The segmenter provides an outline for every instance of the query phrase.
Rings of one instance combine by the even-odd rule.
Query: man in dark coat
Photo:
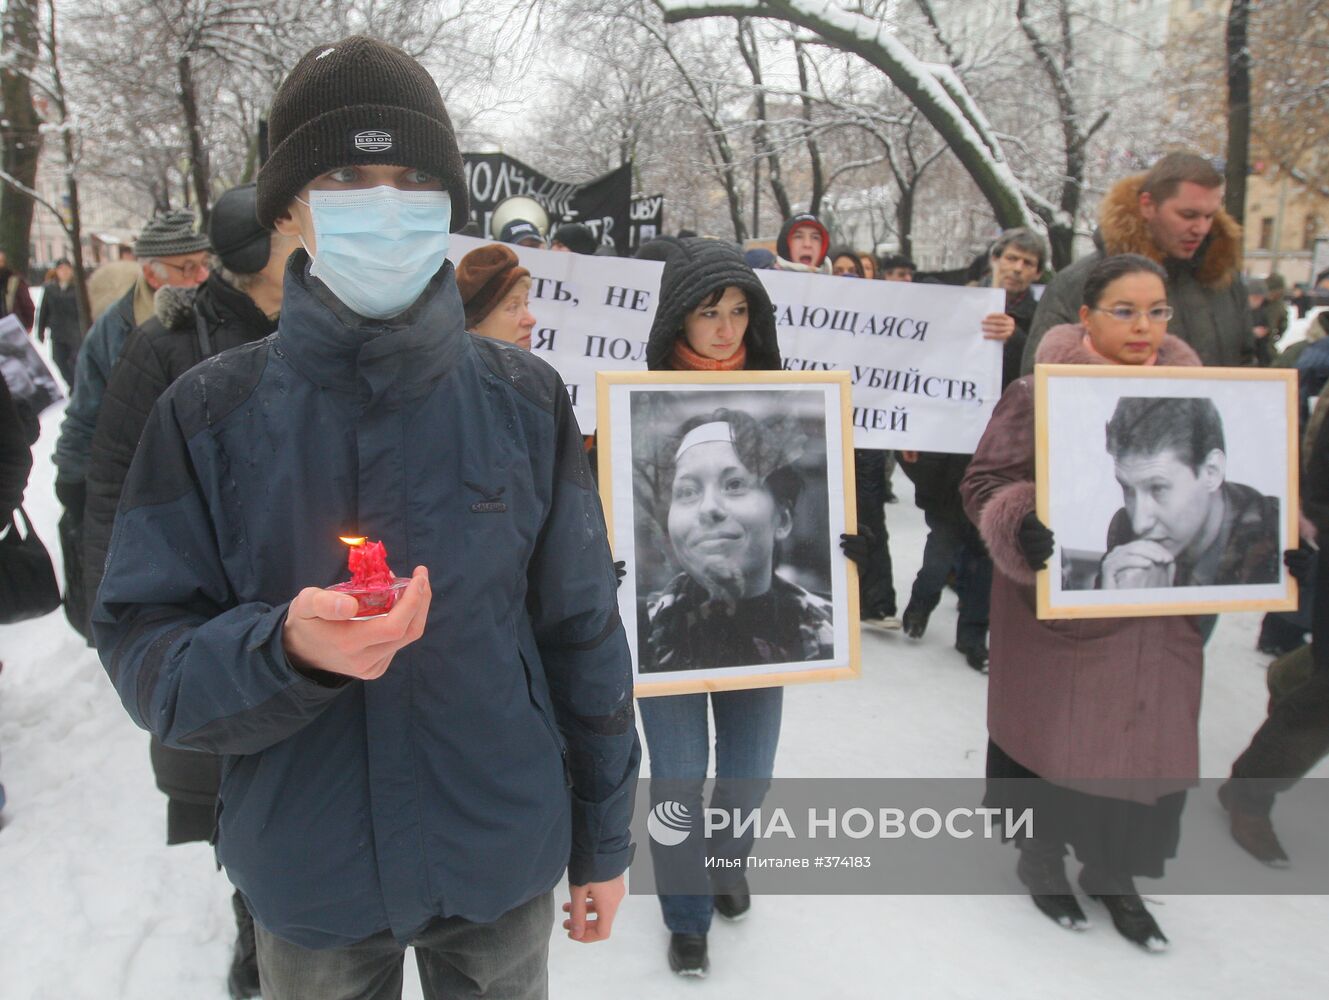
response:
[[[1329,420],[1311,429],[1313,444],[1309,449],[1302,486],[1303,509],[1320,542],[1316,569],[1317,585],[1313,588],[1311,660],[1310,676],[1271,706],[1267,720],[1255,733],[1248,748],[1233,763],[1230,780],[1219,789],[1220,802],[1228,812],[1232,836],[1251,856],[1274,867],[1286,866],[1290,861],[1272,826],[1271,815],[1277,794],[1289,789],[1329,752],[1329,583],[1329,545],[1324,544],[1329,537]]]
[[[901,452],[902,468],[915,485],[915,503],[923,512],[929,529],[923,560],[901,622],[907,636],[921,639],[948,581],[952,581],[959,600],[955,647],[974,670],[986,671],[988,663],[987,639],[993,566],[982,539],[962,507],[959,489],[972,456],[965,454]],[[1005,312],[985,315],[980,326],[985,337],[1003,342],[1002,389],[1018,378],[1023,349],[1036,303],[1030,287],[1046,266],[1046,245],[1039,235],[1024,227],[1005,230],[988,251],[986,267],[972,284],[1003,289],[1007,295]]]
[[[997,326],[998,316],[984,317],[996,332],[1010,331],[1003,342],[1002,390],[1019,376],[1025,347],[1037,306],[1031,287],[1046,267],[1046,245],[1039,235],[1028,228],[1019,227],[1003,231],[989,251],[987,270],[978,280],[977,285],[1004,289],[1006,296],[1005,314],[1010,323]]]
[[[165,287],[156,296],[157,313],[130,336],[104,393],[87,469],[87,503],[84,522],[84,582],[89,606],[95,604],[122,489],[141,436],[156,400],[176,378],[214,354],[269,336],[276,330],[286,260],[297,242],[273,235],[257,223],[255,185],[249,184],[228,191],[217,200],[211,216],[209,236],[222,267],[197,288]],[[221,760],[214,754],[168,747],[154,736],[151,743],[151,758],[159,789],[168,796],[167,843],[173,844],[212,839]],[[229,979],[233,997],[257,996],[258,978],[252,922],[238,891],[232,900],[239,931]]]
[[[1222,209],[1223,176],[1204,158],[1188,153],[1168,153],[1147,172],[1116,183],[1102,202],[1095,250],[1058,273],[1040,299],[1025,348],[1022,370],[1030,374],[1041,337],[1053,326],[1077,323],[1086,277],[1096,262],[1106,256],[1133,252],[1160,263],[1167,270],[1167,299],[1174,312],[1168,331],[1192,346],[1206,366],[1242,366],[1254,363],[1255,352],[1252,320],[1244,283],[1238,271],[1241,255],[1241,226]]]
[[[73,268],[68,260],[63,258],[55,264],[55,279],[43,284],[43,294],[33,331],[40,342],[44,342],[48,329],[51,335],[52,358],[67,385],[72,388],[74,383],[75,363],[82,340],[83,330],[78,311],[78,292],[73,280]]]
[[[298,62],[272,100],[271,155],[258,175],[258,221],[302,242],[289,261],[277,334],[207,360],[177,380],[158,400],[125,483],[93,624],[100,655],[130,716],[169,746],[223,754],[216,853],[254,913],[264,1000],[399,995],[405,948],[414,946],[426,996],[487,995],[523,1000],[545,997],[554,890],[568,874],[568,936],[585,944],[609,937],[633,851],[629,827],[639,761],[631,666],[603,519],[566,388],[555,371],[527,350],[467,333],[447,243],[467,217],[467,184],[459,150],[437,86],[423,66],[395,47],[359,35],[314,48]],[[347,575],[341,535],[378,539],[397,568],[416,567],[389,610],[357,621],[358,600],[328,588]]]
[[[65,612],[72,626],[89,639],[88,606],[84,601],[82,539],[84,510],[86,505],[86,468],[105,386],[131,332],[154,315],[154,294],[164,286],[193,287],[206,278],[209,246],[207,235],[195,231],[195,215],[183,210],[158,215],[145,225],[134,247],[141,273],[128,291],[93,323],[79,350],[72,389],[53,456],[56,469],[55,493],[65,510],[58,525],[66,576]]]

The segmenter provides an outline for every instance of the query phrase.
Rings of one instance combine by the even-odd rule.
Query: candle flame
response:
[[[339,540],[348,546],[355,547],[363,546],[367,541],[367,536],[339,536]]]

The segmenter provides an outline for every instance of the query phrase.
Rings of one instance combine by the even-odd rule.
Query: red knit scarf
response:
[[[680,336],[675,340],[671,361],[675,370],[690,371],[734,371],[744,369],[746,361],[746,342],[741,342],[735,353],[729,358],[723,361],[710,359],[699,354],[689,347],[684,338]]]

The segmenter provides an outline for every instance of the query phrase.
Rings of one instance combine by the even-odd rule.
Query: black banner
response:
[[[490,237],[490,219],[496,206],[507,198],[518,195],[531,196],[547,210],[554,230],[562,222],[577,222],[587,225],[601,242],[611,240],[620,253],[625,253],[630,243],[632,231],[631,164],[626,164],[590,182],[578,184],[554,180],[510,156],[500,153],[463,153],[470,203],[470,214],[486,238]]]
[[[631,208],[631,226],[629,244],[629,249],[635,252],[644,242],[663,234],[664,195],[641,195],[632,197]]]

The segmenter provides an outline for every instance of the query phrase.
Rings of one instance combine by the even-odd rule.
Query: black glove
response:
[[[860,523],[858,534],[843,533],[840,537],[840,546],[845,556],[861,568],[869,559],[871,550],[876,541],[875,531]]]
[[[626,565],[625,560],[621,560],[613,562],[613,566],[616,577],[616,585],[620,587],[622,582],[626,575]]]
[[[1053,533],[1038,518],[1035,512],[1030,511],[1022,520],[1017,533],[1018,544],[1030,568],[1036,571],[1044,569],[1054,550],[1054,542]]]
[[[1305,585],[1308,581],[1318,554],[1310,550],[1298,548],[1285,550],[1283,557],[1284,564],[1293,578],[1300,584]]]
[[[86,486],[84,481],[61,480],[57,478],[55,484],[55,492],[59,501],[76,519],[81,520],[85,506],[86,498]]]

